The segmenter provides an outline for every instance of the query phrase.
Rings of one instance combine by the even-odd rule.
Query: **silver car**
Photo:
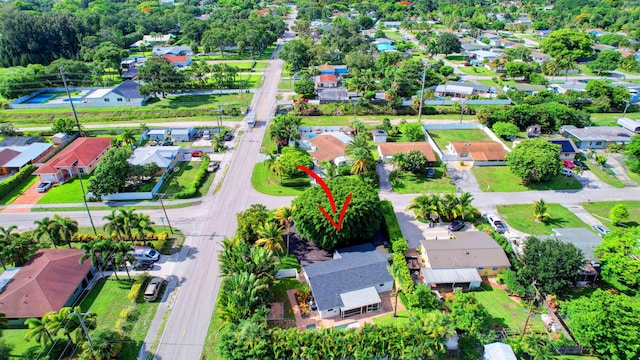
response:
[[[608,228],[602,225],[598,224],[592,226],[593,229],[598,235],[603,236],[611,232]]]

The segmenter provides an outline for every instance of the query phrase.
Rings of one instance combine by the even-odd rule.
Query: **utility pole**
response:
[[[76,110],[71,97],[70,92],[68,88],[67,83],[63,70],[62,66],[60,66],[59,69],[63,82],[67,96],[70,105],[75,119],[76,125],[80,134],[81,137],[84,137],[84,135],[80,125]]]
[[[87,338],[89,346],[93,352],[93,350],[94,350],[91,338],[89,334],[88,328],[85,325],[83,316],[85,316],[89,314],[90,313],[79,313],[75,311],[71,310],[68,314],[78,316],[79,321],[84,333]]]
[[[421,120],[423,107],[424,99],[424,92],[425,86],[426,72],[428,61],[423,60],[424,67],[423,69],[421,90],[419,107],[418,122],[422,125]]]
[[[78,160],[77,160],[71,165],[76,167],[77,175],[79,180],[82,193],[83,197],[83,202],[85,206],[91,225],[95,236],[97,233],[87,202],[86,199],[86,193],[82,180],[82,175],[79,170],[78,164]]]
[[[163,196],[166,194],[158,194],[164,214],[166,218],[168,225],[170,229],[171,234],[173,234],[174,233],[171,225],[170,222],[169,218],[167,214],[166,209],[163,202]]]

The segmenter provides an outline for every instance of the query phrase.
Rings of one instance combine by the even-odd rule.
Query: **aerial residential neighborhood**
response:
[[[632,1],[582,2],[482,1],[199,1],[8,1],[0,4],[0,359],[554,359],[639,359],[640,350],[640,7]]]

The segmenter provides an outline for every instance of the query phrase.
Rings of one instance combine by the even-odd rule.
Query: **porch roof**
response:
[[[341,293],[340,295],[343,305],[340,309],[344,311],[382,302],[378,294],[378,293],[374,287],[368,287],[362,289]]]

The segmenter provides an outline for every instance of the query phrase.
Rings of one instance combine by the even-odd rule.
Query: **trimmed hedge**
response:
[[[395,214],[392,203],[387,200],[381,200],[380,203],[381,208],[385,221],[386,226],[387,234],[392,243],[395,239],[404,238],[400,228],[399,223]]]
[[[210,162],[210,158],[207,156],[203,156],[200,167],[192,183],[188,188],[173,195],[177,199],[183,199],[190,198],[194,197],[205,180],[207,175],[207,167]]]
[[[13,176],[1,182],[0,183],[0,198],[2,198],[8,194],[12,191],[17,187],[36,170],[35,166],[30,164],[24,167]]]
[[[287,187],[304,187],[309,186],[311,185],[310,181],[307,176],[304,178],[285,179],[280,182],[280,186]]]
[[[137,278],[131,288],[128,294],[128,297],[131,302],[134,303],[142,301],[142,296],[144,292],[145,286],[150,277],[146,272]]]

